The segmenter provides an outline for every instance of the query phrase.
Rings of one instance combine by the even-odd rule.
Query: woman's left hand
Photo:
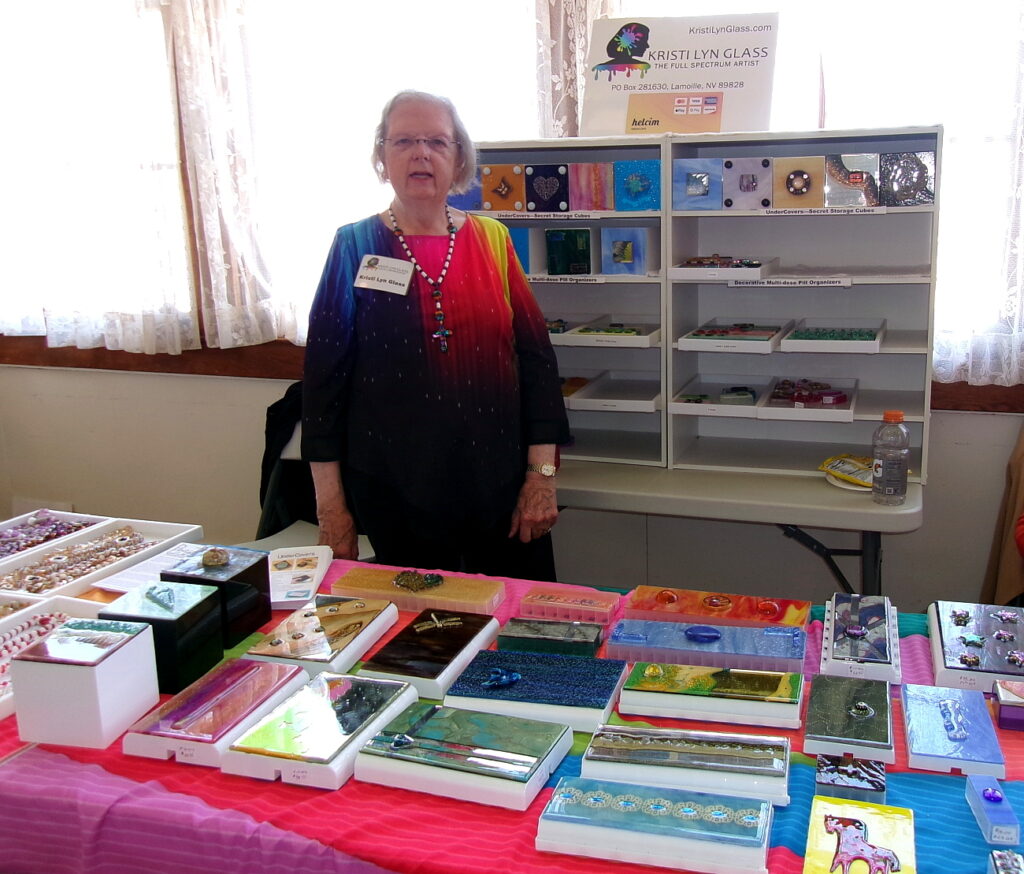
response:
[[[555,485],[552,479],[534,474],[528,474],[520,490],[516,507],[513,513],[509,537],[517,536],[524,544],[546,535],[557,521],[558,515]]]

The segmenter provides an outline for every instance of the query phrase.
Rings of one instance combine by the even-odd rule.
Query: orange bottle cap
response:
[[[904,413],[900,410],[886,410],[883,415],[883,421],[887,423],[902,423],[904,420]]]

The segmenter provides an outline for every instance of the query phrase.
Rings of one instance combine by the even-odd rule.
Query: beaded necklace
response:
[[[430,286],[435,309],[434,318],[438,326],[436,331],[431,334],[432,338],[439,340],[439,348],[442,353],[448,352],[448,338],[452,333],[451,329],[445,326],[445,315],[442,308],[442,294],[441,287],[450,265],[455,243],[456,228],[447,203],[444,207],[449,235],[449,245],[440,274],[436,280],[428,275],[416,259],[406,241],[404,235],[397,222],[393,209],[389,207],[388,211],[393,232],[397,236],[405,254],[415,269]]]

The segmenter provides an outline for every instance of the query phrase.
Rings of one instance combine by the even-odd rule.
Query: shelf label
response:
[[[883,214],[887,213],[887,207],[832,207],[797,209],[764,209],[764,215],[844,215],[867,214]]]
[[[582,284],[601,284],[606,282],[606,278],[601,276],[577,274],[561,275],[543,275],[529,275],[527,278],[530,283],[559,283]]]
[[[770,278],[743,280],[728,280],[727,287],[768,287],[772,286],[785,287],[839,287],[846,288],[851,287],[852,281],[850,277],[828,278],[820,277],[818,278]]]

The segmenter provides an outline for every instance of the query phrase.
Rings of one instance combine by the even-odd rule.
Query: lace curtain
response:
[[[584,85],[587,74],[587,58],[592,23],[596,18],[617,16],[618,0],[537,0],[538,107],[542,137],[566,137],[578,135]]]
[[[933,366],[935,380],[945,383],[963,381],[973,385],[990,385],[1010,386],[1024,383],[1024,220],[1024,78],[1024,4],[1017,2],[1016,52],[1013,68],[1015,86],[1010,127],[1005,150],[1000,149],[996,159],[1009,164],[1006,170],[1007,205],[1005,221],[994,226],[1003,228],[1002,249],[1002,274],[991,277],[990,281],[1003,292],[998,313],[993,312],[993,324],[986,329],[966,330],[937,321]],[[975,176],[980,166],[986,174],[989,166],[974,149],[970,169],[973,186],[977,184]],[[972,217],[968,214],[962,218],[969,222]]]
[[[248,61],[244,33],[243,0],[166,0],[172,44],[172,58],[178,86],[178,101],[197,255],[200,308],[206,345],[221,348],[253,345],[296,334],[294,305],[274,298],[260,247]]]

